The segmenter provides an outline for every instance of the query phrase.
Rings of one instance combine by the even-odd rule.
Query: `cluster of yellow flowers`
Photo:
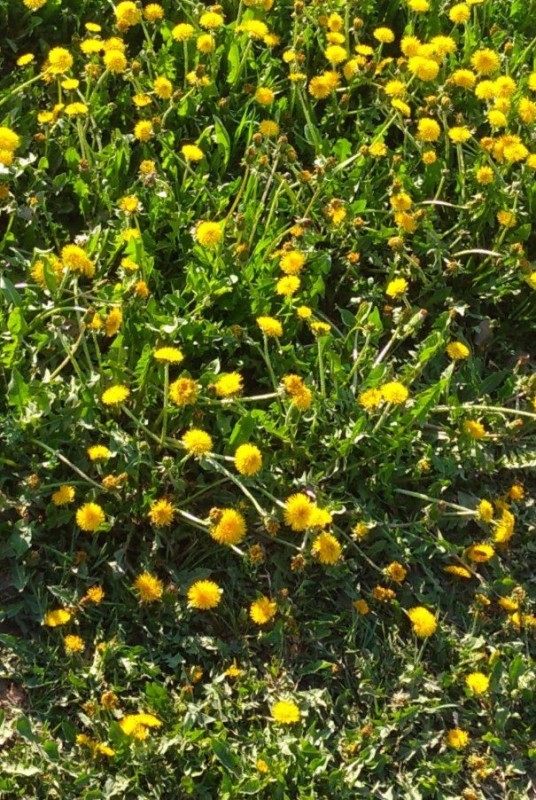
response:
[[[432,473],[443,436],[453,442],[457,470],[468,452],[482,471],[483,453],[499,439],[484,405],[439,406],[457,377],[463,390],[480,370],[480,344],[456,321],[467,312],[441,285],[467,255],[483,257],[498,284],[506,270],[513,283],[536,290],[536,274],[525,252],[536,157],[536,74],[525,51],[516,63],[509,58],[513,44],[483,46],[468,27],[486,0],[436,4],[429,0],[401,1],[408,23],[404,33],[349,15],[350,5],[294,2],[289,28],[270,15],[275,0],[244,0],[232,8],[121,1],[99,22],[86,22],[72,42],[17,56],[13,99],[31,84],[35,93],[27,116],[10,112],[0,130],[0,205],[16,200],[19,175],[26,175],[43,145],[41,165],[64,157],[87,230],[68,226],[29,261],[28,297],[49,323],[73,313],[78,332],[69,345],[60,324],[61,363],[43,374],[53,388],[64,368],[74,370],[81,388],[97,392],[90,424],[99,433],[82,447],[76,475],[47,486],[48,513],[74,526],[75,536],[95,547],[117,531],[123,492],[137,480],[121,446],[128,438],[141,459],[153,455],[151,485],[139,486],[138,520],[152,542],[127,581],[131,601],[141,612],[174,607],[199,624],[221,622],[234,600],[225,573],[199,572],[175,586],[154,554],[184,523],[217,557],[235,558],[255,571],[280,544],[292,549],[289,576],[311,567],[327,582],[339,580],[354,554],[382,576],[374,587],[355,581],[345,608],[356,626],[393,609],[403,630],[423,649],[440,640],[448,625],[444,608],[429,602],[408,549],[391,552],[380,564],[366,550],[372,529],[388,523],[358,505],[353,490],[343,500],[329,481],[359,483],[352,454],[381,436],[387,462],[398,460],[391,438],[409,436],[419,453],[403,475]],[[413,493],[438,513],[447,508],[473,526],[461,543],[452,544],[441,580],[479,583],[471,607],[477,621],[496,609],[501,630],[523,632],[536,627],[522,586],[498,591],[486,575],[518,540],[525,489],[518,481],[503,495],[490,493],[470,507]],[[44,614],[43,622],[73,666],[85,662],[92,649],[80,623],[90,608],[111,602],[108,588],[95,584]],[[398,349],[423,324],[427,310],[418,308],[420,286],[436,290],[450,317],[443,328],[435,326],[426,346],[443,370],[429,397],[417,387],[428,364],[417,343]],[[260,581],[244,594],[241,620],[259,636],[286,618],[285,594]],[[124,714],[111,692],[100,703],[113,713],[123,736],[142,743],[164,723],[150,712]],[[466,661],[457,673],[469,703],[485,699],[495,686],[491,669],[470,672]],[[269,704],[271,719],[280,726],[299,725],[307,711],[283,689]],[[313,432],[324,451],[340,446],[325,482],[307,473]],[[431,402],[454,419],[452,432],[426,422],[439,444],[424,448],[428,431],[421,424]],[[93,757],[113,758],[116,751],[103,740],[81,733],[75,741]],[[456,719],[444,737],[444,746],[462,752],[474,737]],[[488,249],[466,244],[466,214],[480,215]],[[318,308],[317,298],[330,295],[338,311],[340,297],[350,299],[341,323]],[[123,165],[103,179],[107,148],[122,153]],[[27,220],[44,203],[37,188],[18,217]],[[243,171],[230,198],[226,196],[229,164]],[[92,191],[105,183],[106,202],[88,212]],[[303,473],[278,466],[299,449]],[[168,278],[177,251],[181,282],[178,291]],[[453,211],[453,239],[435,222]],[[368,112],[379,121],[361,137],[361,115]],[[515,401],[536,403],[528,381]],[[19,0],[32,15],[48,0]],[[417,36],[429,13],[435,35]],[[381,189],[365,199],[368,174]],[[235,680],[243,673],[235,662],[224,674]],[[250,298],[234,291],[254,281]],[[371,296],[375,312],[359,322]],[[454,171],[459,182],[454,197],[448,188]],[[278,424],[260,407],[268,399]],[[270,768],[260,757],[255,763],[261,776]],[[381,330],[392,338],[375,350]],[[219,482],[230,490],[216,500]],[[206,324],[208,347],[197,325]],[[210,176],[223,187],[219,197]],[[62,466],[74,466],[59,452]],[[174,252],[165,265],[165,247]]]

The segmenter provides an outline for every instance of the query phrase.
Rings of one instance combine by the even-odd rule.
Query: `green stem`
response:
[[[216,470],[222,473],[234,483],[251,502],[263,520],[269,516],[265,510],[260,505],[250,492],[237,477],[227,470],[225,466],[217,461],[210,457],[207,457],[207,462],[211,464]]]
[[[145,432],[145,434],[151,438],[152,440],[161,445],[161,439],[157,436],[151,431],[124,405],[121,407],[123,411],[136,425],[138,427]]]
[[[278,390],[279,385],[274,372],[269,352],[268,344],[268,340],[267,336],[263,332],[264,346],[263,351],[261,351],[268,369],[274,391],[277,395],[282,408],[282,402]]]
[[[450,508],[453,508],[460,511],[476,514],[476,512],[463,506],[445,501],[441,499],[434,498],[424,494],[401,489],[395,489],[395,492],[408,496],[427,501],[437,505],[441,503],[443,505]]]
[[[318,361],[318,367],[320,383],[320,393],[322,398],[326,397],[325,370],[324,362],[323,357],[323,345],[321,337],[317,337]]]
[[[41,73],[40,73],[22,84],[15,87],[12,91],[7,93],[0,101],[0,106],[2,105],[13,96],[20,93],[27,87],[43,77]]]
[[[493,413],[500,413],[508,415],[523,416],[536,421],[536,413],[502,407],[474,404],[466,404],[457,407],[445,406],[437,406],[431,411],[436,412],[451,412],[459,410],[470,410],[487,411]]]
[[[169,386],[169,364],[165,362],[164,367],[164,387],[163,410],[162,429],[160,441],[161,446],[163,446],[167,431],[168,416]]]
[[[102,490],[102,486],[96,482],[60,453],[37,439],[31,439],[32,443],[42,448],[46,451],[53,455],[60,461],[68,466],[88,483],[101,491]]]

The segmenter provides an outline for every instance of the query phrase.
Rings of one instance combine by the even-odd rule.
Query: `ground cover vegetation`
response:
[[[192,798],[530,798],[534,765],[534,505],[536,382],[531,346],[536,320],[536,271],[533,263],[536,153],[536,23],[522,0],[332,0],[235,0],[212,6],[193,1],[155,3],[49,0],[0,0],[0,215],[1,319],[0,584],[2,668],[0,683],[1,798],[167,799]]]

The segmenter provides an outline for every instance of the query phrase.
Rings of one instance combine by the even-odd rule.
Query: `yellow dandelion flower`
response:
[[[390,28],[384,27],[378,27],[373,31],[373,35],[376,40],[381,43],[390,43],[394,42],[395,38],[394,32]]]
[[[455,341],[450,343],[446,348],[446,352],[452,360],[462,360],[467,359],[470,355],[470,350],[466,345],[459,341]]]
[[[28,66],[30,64],[35,60],[35,56],[30,53],[26,53],[19,56],[16,62],[17,66],[22,67]],[[46,0],[43,1],[46,2]]]
[[[418,122],[417,134],[416,137],[419,141],[428,142],[433,142],[437,141],[442,130],[436,120],[429,118],[421,118]],[[408,209],[400,209],[404,211]]]
[[[509,614],[513,613],[519,609],[519,603],[512,598],[507,597],[503,597],[498,600],[498,604]]]
[[[332,524],[333,518],[330,512],[326,509],[319,508],[315,506],[313,510],[310,527],[321,528],[327,527],[327,526]]]
[[[136,123],[134,130],[134,137],[142,142],[147,142],[153,137],[154,133],[152,122],[149,120],[141,120]]]
[[[184,360],[184,356],[182,352],[179,348],[166,346],[156,349],[153,353],[153,357],[159,362],[171,364],[179,364]]]
[[[127,715],[119,721],[119,725],[124,734],[140,740],[144,740],[148,737],[150,729],[160,727],[163,723],[157,718],[150,714],[135,714],[133,715]]]
[[[69,622],[72,616],[70,612],[65,609],[57,609],[46,614],[44,620],[44,624],[49,627],[55,627],[63,625]]]
[[[408,194],[404,192],[399,192],[401,193],[393,194],[389,199],[390,204],[394,211],[407,211],[412,208],[413,203],[412,199]]]
[[[308,387],[304,386],[299,392],[295,392],[292,396],[292,404],[301,411],[305,411],[308,410],[312,403],[313,399],[313,395],[311,391]]]
[[[38,10],[46,4],[47,0],[23,0],[24,6],[31,11],[35,11]]]
[[[278,280],[276,286],[276,292],[281,295],[287,297],[291,297],[299,290],[301,283],[300,279],[294,275],[288,275]]]
[[[213,448],[213,442],[211,436],[203,430],[194,428],[185,433],[181,441],[187,452],[195,456],[200,456],[212,452]]]
[[[197,401],[199,390],[198,384],[192,379],[185,377],[181,377],[169,385],[169,394],[171,401],[180,407],[193,404]]]
[[[263,333],[268,337],[280,338],[283,334],[283,328],[280,322],[276,318],[265,316],[261,316],[256,319],[257,324]]]
[[[471,70],[465,69],[459,69],[454,71],[449,80],[449,82],[460,88],[469,89],[473,88],[476,82],[476,75]]]
[[[331,64],[336,65],[340,64],[348,59],[348,53],[346,49],[337,44],[333,44],[324,49],[324,56]]]
[[[200,610],[209,610],[218,606],[222,598],[223,590],[214,582],[210,580],[201,580],[194,583],[189,589],[187,594],[189,607]]]
[[[241,374],[237,372],[222,374],[216,382],[212,386],[217,396],[223,398],[235,396],[243,390],[243,378]]]
[[[467,675],[465,679],[466,686],[475,694],[478,695],[486,693],[489,687],[489,678],[481,672],[474,672]]]
[[[94,262],[90,259],[82,248],[74,244],[68,244],[62,248],[61,254],[61,258],[64,265],[68,269],[73,272],[78,272],[89,278],[93,277],[95,270]]]
[[[289,497],[285,502],[284,517],[285,523],[293,530],[299,532],[304,531],[311,526],[315,506],[307,496],[301,493],[297,493]]]
[[[164,17],[164,10],[160,4],[154,3],[149,3],[143,10],[143,15],[145,19],[149,22],[156,22],[162,20]]]
[[[246,521],[241,513],[233,509],[225,509],[221,511],[217,524],[211,527],[210,532],[211,537],[220,544],[231,546],[240,543],[245,538],[246,532]]]
[[[278,123],[272,120],[262,120],[259,125],[259,130],[262,135],[271,138],[275,137],[279,135],[280,129]]]
[[[207,221],[203,221],[197,224],[195,232],[196,241],[203,247],[212,248],[216,247],[221,241],[223,237],[223,229],[221,223]]]
[[[357,610],[360,615],[364,616],[370,612],[370,608],[366,600],[362,599],[358,599],[352,603],[354,609]]]
[[[87,532],[94,532],[98,530],[100,526],[104,523],[106,519],[104,511],[101,506],[93,502],[89,502],[80,507],[76,513],[76,523],[81,529]]]
[[[405,579],[407,575],[407,569],[400,563],[395,561],[390,563],[384,570],[384,574],[391,580],[396,583],[402,583]]]
[[[409,396],[409,390],[398,381],[393,381],[387,383],[380,387],[381,394],[384,400],[395,405],[399,405],[405,403]]]
[[[287,275],[298,275],[302,270],[306,261],[306,257],[304,253],[296,250],[291,250],[289,251],[285,251],[281,256],[280,263],[279,265],[282,271]]]
[[[505,544],[511,539],[514,533],[515,524],[516,520],[514,515],[506,509],[503,509],[501,516],[497,522],[493,535],[494,542],[498,544]]]
[[[167,527],[172,524],[175,514],[175,508],[171,502],[164,498],[152,502],[148,515],[151,523],[157,527]]]
[[[270,105],[274,102],[275,98],[275,94],[271,88],[267,87],[258,87],[256,91],[254,96],[256,101],[261,105],[266,106]]]
[[[187,162],[199,162],[203,160],[204,154],[201,148],[194,144],[186,144],[181,147],[181,152]]]
[[[141,12],[134,2],[131,0],[125,0],[119,3],[115,8],[115,15],[118,26],[123,29],[136,25],[141,22]]]
[[[155,576],[148,572],[142,572],[135,580],[133,586],[137,593],[138,593],[140,602],[144,604],[152,603],[161,600],[164,589],[162,581]]]
[[[411,622],[413,631],[418,638],[425,638],[431,636],[437,630],[437,618],[427,609],[420,606],[410,608],[407,612]]]
[[[525,495],[525,490],[522,484],[515,483],[511,486],[509,490],[508,495],[513,502],[518,502],[524,499]]]
[[[186,41],[194,35],[195,31],[194,27],[188,23],[178,23],[172,30],[172,35],[173,39],[177,41],[182,42]]]
[[[58,506],[62,506],[70,503],[74,501],[75,497],[75,489],[70,485],[64,484],[57,490],[52,494],[52,501],[54,505]]]
[[[65,649],[68,654],[72,654],[82,652],[85,648],[85,644],[83,640],[80,636],[71,634],[64,637],[64,643]]]
[[[464,432],[468,434],[471,438],[478,439],[482,439],[487,436],[487,432],[483,424],[475,420],[466,420],[463,425]]]
[[[458,728],[450,729],[447,734],[447,744],[451,747],[455,749],[463,749],[468,745],[470,737],[467,732]]]
[[[87,450],[88,456],[91,461],[95,461],[106,460],[110,458],[112,454],[108,447],[101,445],[92,445]]]
[[[312,554],[321,564],[328,565],[332,565],[338,562],[342,553],[342,548],[340,542],[331,534],[327,532],[323,532],[314,539],[311,549]]]
[[[164,76],[158,76],[153,83],[153,89],[157,97],[161,99],[168,99],[172,96],[173,90],[173,85],[171,81]]]
[[[412,74],[421,80],[427,82],[435,80],[439,73],[439,66],[435,60],[421,56],[412,56],[408,62],[408,68]]]
[[[243,444],[237,448],[234,458],[235,467],[240,474],[246,476],[254,476],[262,467],[263,460],[261,452],[257,446],[250,444]]]
[[[488,185],[493,183],[495,176],[494,172],[492,168],[487,166],[482,166],[477,169],[476,174],[476,179],[479,184],[484,185]]]
[[[382,394],[380,390],[375,388],[371,388],[366,390],[361,393],[358,398],[358,402],[364,409],[369,410],[373,409],[379,406],[382,402],[383,398]]]
[[[313,77],[309,83],[308,88],[309,93],[316,99],[325,99],[332,93],[333,89],[332,82],[325,73],[322,75]]]
[[[48,71],[53,75],[60,75],[70,70],[74,62],[73,56],[65,48],[57,47],[50,50],[47,61],[48,65]]]
[[[421,47],[421,43],[419,39],[415,36],[409,36],[403,37],[400,44],[402,53],[407,57],[412,57],[417,55]]]
[[[449,138],[455,143],[459,144],[464,143],[471,137],[471,133],[469,129],[463,126],[457,126],[449,129],[448,134]]]
[[[68,116],[74,117],[75,116],[82,116],[87,114],[89,110],[87,105],[83,103],[79,102],[73,102],[65,106],[64,113]]]
[[[466,555],[468,559],[476,563],[486,563],[494,557],[495,551],[492,546],[484,543],[480,543],[478,544],[474,544],[467,548]]]
[[[406,93],[407,89],[407,85],[403,81],[397,80],[389,80],[383,88],[384,92],[389,96],[393,97],[402,96]]]
[[[430,8],[430,3],[426,0],[408,0],[408,7],[416,13],[426,13]]]
[[[445,572],[459,578],[466,579],[471,579],[473,576],[472,572],[467,568],[460,565],[451,565],[444,567],[444,572]]]
[[[89,603],[93,603],[99,605],[105,597],[105,593],[102,587],[98,585],[96,585],[89,588],[84,596],[80,602],[84,604]]]
[[[207,11],[200,16],[199,22],[200,26],[206,29],[212,30],[222,26],[224,23],[224,17],[219,13],[212,11]]]
[[[301,713],[299,707],[292,701],[282,700],[275,703],[271,710],[271,716],[278,723],[286,725],[293,724],[299,722],[301,718]]]
[[[249,615],[253,622],[259,626],[264,625],[271,621],[277,612],[277,603],[266,596],[262,596],[250,604]]]
[[[130,391],[125,385],[114,385],[105,390],[101,397],[103,404],[111,406],[118,405],[125,402],[130,395]]]
[[[488,500],[483,499],[479,503],[476,508],[477,518],[487,523],[488,523],[492,520],[494,516],[494,511],[493,506]]]
[[[388,283],[386,290],[386,296],[393,298],[397,298],[404,295],[408,289],[408,282],[403,278],[395,278]]]
[[[494,51],[488,48],[484,48],[475,52],[471,59],[471,64],[477,73],[484,75],[488,75],[498,71],[500,64],[500,60],[498,54]]]
[[[513,227],[517,224],[517,219],[515,213],[508,210],[502,210],[497,213],[497,220],[499,224],[507,228]]]
[[[245,32],[255,39],[264,39],[269,33],[268,26],[262,21],[254,19],[243,21],[236,29],[237,32]]]

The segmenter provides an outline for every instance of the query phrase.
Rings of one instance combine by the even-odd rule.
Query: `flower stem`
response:
[[[168,414],[169,376],[169,364],[165,362],[164,369],[164,387],[163,410],[162,430],[161,435],[160,443],[162,447],[163,446],[167,431]]]
[[[457,407],[443,406],[437,406],[432,410],[436,412],[449,412],[459,410],[468,410],[487,411],[491,413],[498,413],[517,416],[523,416],[536,421],[536,413],[514,409],[476,404],[465,404]]]
[[[323,357],[323,345],[321,337],[317,337],[318,359],[318,365],[320,384],[320,390],[321,396],[324,400],[326,396],[325,373],[325,369]]]

